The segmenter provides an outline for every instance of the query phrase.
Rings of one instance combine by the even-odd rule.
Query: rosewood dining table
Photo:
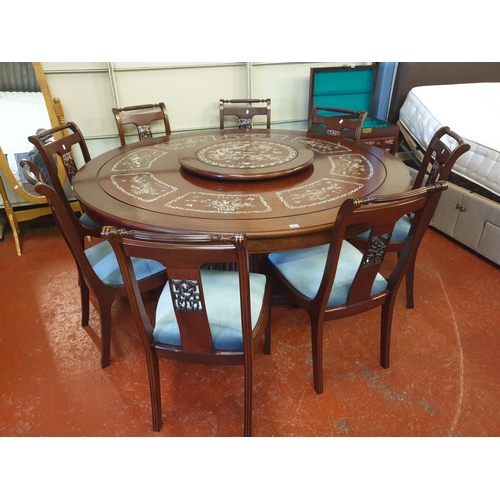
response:
[[[246,233],[249,253],[263,253],[300,248],[327,243],[339,208],[345,198],[398,193],[410,188],[411,176],[403,163],[394,156],[376,147],[331,136],[317,137],[304,132],[273,129],[269,130],[229,130],[174,134],[134,143],[111,150],[89,161],[77,172],[73,183],[74,193],[90,217],[97,223],[128,229],[175,233]]]

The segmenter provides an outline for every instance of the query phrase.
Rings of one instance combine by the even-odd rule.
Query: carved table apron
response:
[[[277,130],[266,131],[250,130],[219,131],[178,134],[135,143],[112,150],[90,161],[77,172],[73,184],[75,195],[95,222],[123,228],[178,233],[246,233],[250,253],[265,253],[279,250],[300,248],[327,242],[339,208],[345,198],[402,192],[410,188],[410,174],[402,162],[393,156],[375,147],[334,137],[313,137],[304,132]]]

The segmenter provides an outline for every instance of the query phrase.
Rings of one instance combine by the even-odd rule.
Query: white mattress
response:
[[[400,111],[400,121],[424,150],[434,133],[442,126],[449,126],[451,130],[461,136],[463,140],[471,145],[471,149],[458,159],[453,169],[455,173],[484,188],[500,196],[500,83],[472,83],[468,84],[440,85],[413,88],[409,93]],[[450,146],[455,145],[450,141]]]

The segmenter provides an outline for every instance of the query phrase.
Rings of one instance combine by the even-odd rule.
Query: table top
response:
[[[247,235],[249,251],[256,254],[326,243],[339,208],[345,198],[401,192],[409,189],[411,178],[403,163],[393,156],[375,147],[334,137],[313,137],[305,132],[253,129],[249,130],[229,130],[176,134],[131,144],[114,149],[91,160],[78,171],[73,184],[75,195],[95,222],[130,229],[180,233],[243,233]]]

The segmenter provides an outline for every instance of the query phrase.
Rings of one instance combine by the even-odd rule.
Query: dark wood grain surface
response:
[[[346,197],[361,197],[373,194],[388,194],[405,191],[410,187],[410,176],[404,164],[393,156],[375,147],[332,137],[313,137],[303,132],[277,130],[265,131],[255,130],[214,131],[172,135],[135,143],[112,150],[88,162],[76,175],[73,186],[75,194],[94,220],[102,224],[134,229],[179,233],[241,232],[247,234],[250,252],[258,253],[303,247],[326,242],[328,233],[334,223],[338,209]],[[178,156],[193,158],[206,164],[212,173],[220,167],[222,178],[204,174],[202,164],[199,174],[193,169],[182,167]],[[252,162],[240,154],[249,140],[259,148],[252,152]],[[311,151],[314,156],[312,163],[293,171],[298,159],[308,158]],[[242,178],[234,178],[233,174],[246,169]],[[239,151],[235,161],[231,161],[231,151]],[[209,158],[204,151],[210,151]]]

